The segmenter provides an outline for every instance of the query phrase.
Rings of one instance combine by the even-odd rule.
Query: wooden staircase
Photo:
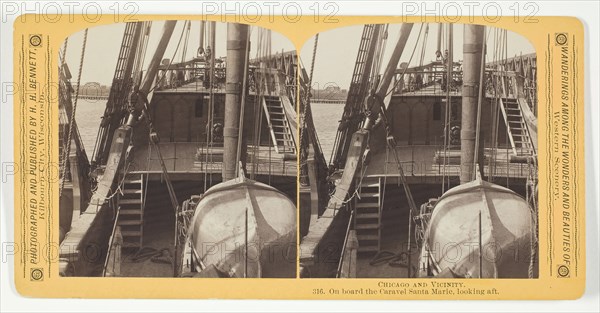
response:
[[[500,98],[500,105],[507,129],[508,135],[511,145],[514,154],[518,156],[528,156],[534,154],[534,149],[520,108],[516,98]]]
[[[144,206],[144,178],[143,174],[138,175],[127,175],[123,183],[121,192],[119,195],[118,200],[119,212],[117,224],[120,228],[123,239],[123,248],[141,248],[143,244]]]
[[[296,131],[290,127],[282,104],[280,98],[277,96],[264,96],[262,99],[262,103],[267,119],[269,129],[273,143],[278,153],[285,153],[296,154],[296,147],[292,131]]]
[[[372,253],[380,251],[381,237],[381,182],[379,178],[372,178],[364,177],[360,183],[359,193],[355,201],[355,211],[354,226],[359,244],[358,253]]]

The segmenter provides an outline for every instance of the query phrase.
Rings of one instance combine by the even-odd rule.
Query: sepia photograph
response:
[[[75,307],[62,302],[92,300],[91,310],[118,311],[143,308],[147,298],[151,310],[232,309],[227,303],[234,300],[242,310],[315,309],[334,312],[347,303],[350,310],[462,310],[448,301],[493,301],[481,308],[509,311],[514,307],[538,307],[590,309],[598,286],[595,249],[598,195],[593,164],[597,89],[588,88],[600,69],[591,57],[598,48],[595,6],[538,5],[534,2],[367,2],[363,1],[289,2],[99,2],[13,1],[4,5],[2,60],[2,159],[3,285],[3,309],[27,310],[27,304],[53,298],[52,302],[36,306],[55,311]]]
[[[196,20],[130,22],[92,27],[71,35],[63,43],[58,57],[59,73],[60,254],[59,271],[61,276],[129,277],[295,278],[297,269],[297,113],[297,95],[298,59],[294,45],[285,37],[268,29],[243,24]]]
[[[319,33],[305,44],[299,55],[306,70],[300,92],[300,277],[307,278],[538,278],[538,219],[537,58],[534,46],[523,36],[507,30],[483,25],[442,23],[397,24],[372,24],[343,27]]]

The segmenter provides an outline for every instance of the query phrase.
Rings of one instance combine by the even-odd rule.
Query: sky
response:
[[[335,29],[319,34],[312,88],[323,89],[329,85],[336,85],[343,89],[348,89],[355,63],[363,29],[363,24]],[[418,65],[420,61],[421,50],[428,24],[414,24],[405,48],[399,62],[408,62],[414,49],[415,51],[410,66]],[[535,50],[529,41],[524,37],[516,33],[507,31],[507,54],[509,58],[516,55],[533,53]],[[430,23],[425,47],[424,64],[435,60],[435,52],[437,48],[438,23]],[[388,38],[383,59],[383,67],[387,64],[399,36],[400,24],[390,24],[388,30]],[[455,24],[453,28],[454,46],[454,61],[462,60],[463,24]],[[307,71],[310,71],[310,66],[313,54],[314,37],[305,43],[300,54],[301,60]],[[486,57],[489,61],[493,57],[495,28],[486,28],[488,52]],[[420,44],[414,48],[418,37]],[[419,33],[422,25],[424,25],[419,39]]]
[[[313,88],[321,89],[332,83],[346,90],[349,86],[363,28],[363,24],[326,31],[320,34],[316,54]],[[124,23],[109,25],[93,27],[89,29],[81,79],[82,83],[95,82],[109,86],[113,76],[125,25]],[[413,51],[415,52],[410,65],[418,64],[427,25],[429,26],[424,56],[424,63],[434,60],[437,41],[438,24],[415,24],[400,62],[408,62]],[[75,82],[79,66],[84,32],[80,31],[69,37],[66,59]],[[507,32],[507,52],[508,57],[535,52],[533,47],[526,38],[516,33]],[[164,23],[163,21],[154,21],[152,26],[145,64],[147,65],[158,42]],[[388,38],[383,59],[384,67],[387,62],[398,38],[401,24],[389,24]],[[226,40],[227,24],[218,22],[216,34],[216,57],[226,56]],[[199,21],[192,21],[186,59],[196,55],[199,43]],[[279,52],[293,50],[294,46],[286,37],[276,32],[272,32],[272,49]],[[462,42],[463,24],[454,24],[454,60],[462,60]],[[172,58],[183,29],[184,21],[179,21],[172,36],[164,58]],[[314,39],[310,39],[305,44],[300,54],[303,65],[309,72],[313,51]],[[493,57],[495,28],[487,27],[488,47],[488,61]],[[256,57],[258,27],[251,27],[251,57]],[[175,60],[180,60],[182,51],[178,51]],[[415,46],[418,37],[420,45]]]
[[[113,77],[125,26],[124,22],[119,24],[106,25],[93,27],[88,30],[88,35],[81,78],[82,83],[94,82],[106,85],[110,85]],[[66,61],[71,71],[74,83],[76,81],[81,58],[84,34],[83,30],[68,37]],[[186,61],[196,55],[200,39],[200,21],[192,21],[186,55]],[[149,62],[162,32],[164,21],[154,21],[152,25],[145,61],[144,69]],[[217,22],[216,39],[216,57],[226,56],[226,46],[227,24]],[[289,51],[295,49],[294,45],[284,36],[276,32],[272,32],[271,43],[273,52]],[[165,54],[164,58],[172,58],[183,29],[184,21],[178,21]],[[258,32],[258,27],[251,27],[251,43],[250,55],[252,59],[256,56],[256,51]],[[183,42],[174,60],[180,61]]]

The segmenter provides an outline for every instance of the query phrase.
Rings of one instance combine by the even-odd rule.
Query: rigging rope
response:
[[[400,77],[404,77],[409,67],[416,51],[416,49],[418,45],[416,43],[415,45],[412,52],[408,62],[407,63],[402,73],[401,73]],[[397,87],[401,80],[397,80],[394,85],[393,87],[388,90],[383,98],[385,98],[394,91]],[[423,29],[423,24],[421,24],[421,26],[416,42],[418,43],[421,37],[421,36]]]
[[[383,62],[383,58],[385,50],[385,46],[387,41],[387,30],[390,24],[386,24],[384,28],[379,28],[379,32],[376,37],[377,38],[376,47],[373,57],[373,61],[369,70],[370,75],[368,83],[371,85],[367,87],[367,90],[371,90],[374,84],[378,83],[380,77],[381,67]],[[373,40],[372,38],[369,40]]]
[[[206,50],[206,52],[210,58],[209,85],[209,102],[208,115],[206,127],[206,142],[205,165],[206,170],[204,176],[204,191],[206,191],[209,184],[212,185],[212,174],[208,167],[210,158],[210,164],[212,165],[213,161],[212,148],[213,144],[212,125],[214,118],[214,88],[213,88],[215,73],[215,56],[216,48],[214,47],[216,30],[216,22],[209,22],[210,30],[209,32],[210,36],[210,43]]]
[[[311,64],[311,68],[309,78],[309,89],[312,85],[312,83],[314,71],[314,67],[316,58],[316,54],[318,45],[319,34],[318,32],[315,36],[315,40],[314,41],[312,59]]]
[[[453,34],[453,24],[448,25],[447,34],[448,40],[446,40],[448,45],[447,47],[448,55],[445,61],[447,71],[446,76],[446,105],[444,123],[444,141],[443,145],[444,152],[444,156],[442,174],[442,195],[446,190],[446,173],[448,162],[448,154],[449,146],[452,144],[450,139],[451,129],[451,121],[452,99],[450,91],[453,74],[453,42],[452,38]],[[448,174],[448,181],[447,186],[450,187],[450,178]],[[443,27],[441,23],[439,27]],[[442,60],[444,60],[444,56],[442,56]]]
[[[191,21],[186,21],[184,24],[185,33],[185,37],[184,44],[181,55],[181,63],[184,63],[185,61],[186,54],[188,47],[189,38],[191,26]]]
[[[80,88],[80,83],[84,60],[87,41],[88,33],[87,27],[84,32],[84,36],[82,45],[82,49],[80,59],[79,69],[74,101],[69,123],[69,129],[66,146],[66,150],[63,156],[62,173],[62,179],[60,183],[59,192],[59,198],[62,197],[64,187],[66,179],[67,167],[67,161],[70,155],[71,143],[73,132],[76,114],[77,105],[79,96]],[[67,43],[65,40],[65,50]],[[66,49],[65,54],[66,56]]]
[[[484,25],[483,33],[484,42],[482,43],[481,64],[480,69],[479,84],[478,95],[476,129],[475,147],[474,156],[474,169],[476,169],[479,159],[480,138],[481,126],[481,120],[482,102],[485,95],[483,88],[484,84],[485,64],[485,59],[487,43],[487,38],[485,34],[486,30]],[[477,176],[477,170],[473,170],[472,179],[475,179]],[[485,171],[482,167],[481,172]],[[488,34],[489,37],[489,31]]]
[[[307,86],[308,90],[307,90],[303,100],[304,108],[301,118],[302,125],[302,129],[308,131],[307,116],[310,106],[311,90],[315,64],[318,45],[319,33],[317,33],[314,40],[310,70],[309,74],[309,78]],[[299,142],[302,143],[304,142],[305,131],[300,131],[300,135]]]
[[[69,37],[68,36],[65,40],[63,45],[61,57],[60,64],[63,65],[65,64],[66,55],[67,51],[68,41]]]
[[[138,86],[141,82],[145,59],[149,37],[151,27],[152,23],[151,21],[147,22],[143,22],[146,24],[143,27],[145,31],[144,35],[138,46],[138,49],[136,49],[136,54],[137,54],[133,73],[134,73],[133,79],[134,77],[133,83]]]
[[[254,125],[252,155],[251,164],[252,162],[252,169],[250,177],[254,180],[256,176],[257,166],[256,160],[259,150],[261,129],[262,127],[262,118],[263,114],[262,109],[262,105],[263,97],[259,82],[262,78],[261,77],[260,69],[262,68],[262,63],[261,59],[262,53],[262,47],[264,32],[264,28],[258,28],[257,33],[257,45],[256,58],[258,61],[258,69],[253,73],[254,77],[253,78],[255,93],[256,93],[254,107],[254,120],[258,122]]]
[[[429,24],[427,24],[425,31],[424,37],[422,45],[422,49],[420,59],[419,67],[422,67],[423,65],[426,49],[427,45],[427,41],[429,29]]]
[[[165,77],[170,68],[173,63],[174,58],[175,58],[178,51],[184,35],[185,31],[185,23],[182,31],[175,50],[172,56],[169,61],[169,63],[163,72],[163,74],[157,79],[156,80],[153,87],[148,91],[148,94],[151,94],[157,87],[161,85],[162,81]]]
[[[242,141],[244,130],[244,125],[245,105],[247,93],[247,83],[249,63],[249,55],[250,39],[252,27],[248,26],[250,30],[247,34],[245,52],[244,56],[245,58],[244,62],[244,66],[242,86],[241,107],[239,120],[238,139],[236,155],[236,176],[240,177],[240,168],[239,164],[241,160]]]

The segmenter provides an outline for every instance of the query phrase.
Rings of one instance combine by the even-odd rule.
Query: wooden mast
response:
[[[198,55],[203,54],[204,54],[204,42],[205,28],[206,22],[204,21],[200,21],[200,27],[199,32],[200,34],[199,38],[199,42]]]
[[[159,66],[162,59],[166,50],[172,34],[176,25],[177,21],[165,21],[163,28],[163,32],[161,38],[159,42],[149,65],[145,76],[143,80],[139,89],[139,94],[147,97],[155,80],[156,74],[157,76]],[[127,123],[128,126],[133,126],[137,117],[136,114],[130,114]]]
[[[224,181],[230,180],[235,178],[237,164],[236,164],[239,130],[240,113],[242,97],[246,94],[242,89],[242,85],[244,72],[248,31],[248,25],[230,23],[227,27],[228,33],[227,37],[226,78],[225,115],[223,135],[224,141],[223,164],[222,176]]]
[[[395,74],[401,56],[405,47],[413,26],[415,24],[409,23],[403,23],[400,30],[400,36],[388,63],[376,92],[376,96],[381,107],[381,111],[385,110],[383,102],[387,94],[391,82]],[[364,124],[363,129],[370,130],[374,124],[378,117],[378,113],[367,117]]]
[[[482,59],[484,36],[484,26],[478,25],[464,25],[464,32],[463,57],[463,75],[462,98],[461,135],[461,164],[460,183],[463,184],[473,180],[473,176],[475,156],[475,148],[477,117],[477,110],[478,100],[480,96],[480,75],[482,63]]]

